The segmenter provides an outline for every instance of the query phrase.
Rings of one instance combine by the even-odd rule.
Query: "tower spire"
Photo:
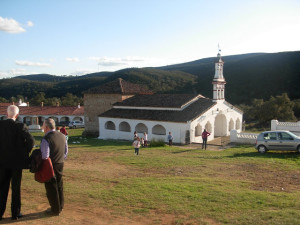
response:
[[[224,62],[221,57],[221,50],[219,44],[218,45],[218,55],[217,53],[218,60],[219,61],[215,62],[215,73],[214,78],[212,83],[213,85],[213,101],[224,101],[225,99],[225,86],[226,82],[223,75],[223,68]]]

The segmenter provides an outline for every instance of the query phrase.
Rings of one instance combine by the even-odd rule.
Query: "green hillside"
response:
[[[60,97],[70,93],[82,97],[82,93],[87,89],[101,85],[120,77],[129,82],[141,84],[154,91],[160,93],[199,93],[210,98],[212,97],[212,81],[214,74],[214,64],[218,57],[210,57],[186,63],[154,68],[130,68],[121,70],[114,72],[102,72],[84,75],[85,76],[56,76],[45,74],[21,76],[8,79],[4,79],[0,80],[0,96],[9,99],[13,96],[21,95],[30,99],[40,92],[44,92],[47,97]],[[299,88],[300,82],[300,51],[295,52],[267,53],[257,53],[228,56],[223,57],[224,63],[224,76],[226,80],[226,100],[234,104],[250,103],[255,98],[269,99],[271,95],[276,96],[286,92],[291,99],[300,99],[300,92]]]

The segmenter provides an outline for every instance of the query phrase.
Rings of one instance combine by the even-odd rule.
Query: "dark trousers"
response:
[[[139,148],[135,148],[135,154],[138,155],[139,155]]]
[[[207,138],[203,138],[202,149],[205,147],[206,150],[207,141]]]
[[[0,169],[0,218],[2,218],[6,208],[7,199],[10,185],[11,182],[12,195],[11,200],[11,211],[12,217],[16,217],[20,214],[21,206],[21,185],[22,173],[22,169]]]
[[[51,211],[55,214],[59,214],[62,210],[64,206],[64,202],[63,185],[63,178],[62,180],[64,163],[59,163],[61,164],[53,164],[54,174],[55,172],[55,177],[50,180],[50,181],[45,183],[46,194],[50,205],[51,207]]]

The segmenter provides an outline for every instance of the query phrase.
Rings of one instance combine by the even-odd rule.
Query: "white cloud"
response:
[[[16,60],[16,64],[18,65],[25,66],[36,66],[43,67],[47,67],[51,66],[51,65],[47,63],[33,62],[20,60]]]
[[[141,62],[145,61],[145,59],[140,57],[130,56],[128,56],[124,58],[123,57],[122,61],[133,62]]]
[[[98,62],[98,65],[101,66],[113,67],[114,66],[123,66],[128,65],[127,63],[114,61],[102,61]]]
[[[28,27],[32,27],[34,25],[32,21],[28,21],[27,24]]]
[[[5,78],[10,76],[8,72],[2,71],[0,71],[0,76],[1,78]]]
[[[4,77],[9,78],[7,77],[12,77],[20,75],[30,74],[29,73],[25,71],[27,70],[23,68],[19,68],[17,69],[11,69],[7,71],[0,71],[0,77]]]
[[[80,61],[79,58],[75,57],[72,58],[68,57],[67,56],[66,61],[75,62],[79,62]]]
[[[123,58],[118,58],[100,57],[96,57],[92,56],[94,57],[89,57],[90,60],[98,61],[98,65],[107,67],[124,66],[129,65],[133,63],[143,62],[145,60],[142,58],[138,57],[134,57],[130,56]]]
[[[91,56],[93,57],[89,57],[88,59],[96,61],[101,60],[101,57],[97,57]]]
[[[27,74],[26,69],[22,68],[20,69],[11,69],[9,72],[12,76],[21,75]]]
[[[71,75],[74,75],[79,76],[87,74],[94,73],[98,72],[98,71],[91,69],[77,69],[76,71],[71,73]]]
[[[3,32],[14,33],[21,33],[26,31],[17,21],[13,19],[5,18],[0,17],[0,30],[5,31]]]

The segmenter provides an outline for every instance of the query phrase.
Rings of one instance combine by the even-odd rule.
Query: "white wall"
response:
[[[210,141],[214,139],[215,131],[215,124],[216,118],[217,116],[222,114],[225,116],[226,120],[222,125],[226,127],[218,128],[216,128],[221,130],[226,129],[225,132],[225,136],[229,136],[230,134],[229,125],[231,118],[233,121],[233,129],[236,129],[237,125],[237,122],[241,123],[237,126],[240,128],[236,130],[239,132],[243,131],[242,130],[242,128],[243,114],[234,109],[232,109],[227,105],[222,102],[219,101],[216,105],[190,123],[191,131],[191,142],[198,143],[202,143],[202,137],[200,136],[195,136],[195,128],[199,123],[202,128],[202,132],[205,128],[205,126],[208,122],[210,123],[212,127],[212,131],[210,136],[208,137],[208,141]]]
[[[255,144],[258,134],[256,133],[240,133],[236,130],[231,130],[230,135],[230,142],[236,143],[249,144]]]
[[[178,143],[185,144],[185,135],[187,128],[187,123],[176,123],[156,121],[151,121],[135,120],[125,119],[107,118],[99,117],[99,139],[116,139],[129,140],[133,140],[135,128],[137,124],[142,123],[148,128],[148,139],[150,142],[152,138],[159,139],[163,139],[167,143],[167,137],[169,132],[171,132],[173,136],[173,142]],[[166,135],[158,135],[152,134],[152,128],[158,124],[162,126],[166,129]],[[131,126],[131,131],[127,132],[119,131],[119,124],[122,122],[126,122]],[[104,127],[107,121],[111,121],[115,124],[116,130],[109,130]],[[143,133],[138,133],[138,137],[143,137]]]

